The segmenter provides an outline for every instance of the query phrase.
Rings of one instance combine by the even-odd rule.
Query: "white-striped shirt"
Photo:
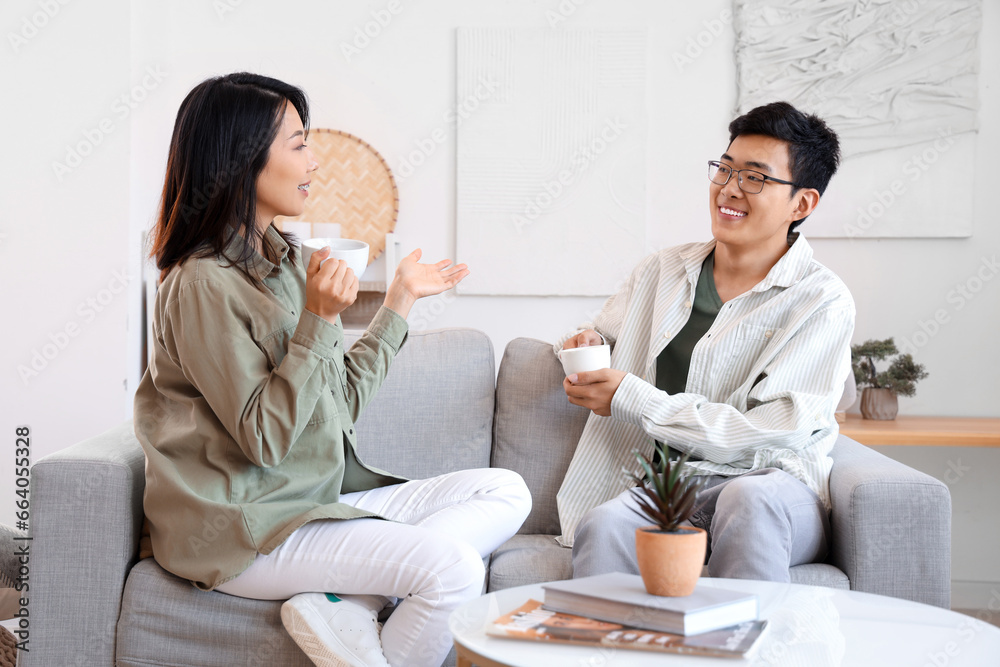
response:
[[[557,497],[562,533],[559,543],[571,547],[576,526],[586,511],[617,496],[632,485],[621,469],[638,470],[633,450],[651,454],[655,438],[699,460],[690,461],[698,474],[737,475],[766,467],[778,467],[810,486],[829,509],[830,452],[839,432],[834,413],[850,369],[850,340],[854,330],[855,305],[847,286],[831,271],[813,259],[812,249],[801,234],[758,285],[725,303],[708,332],[693,349],[685,393],[669,395],[655,387],[656,357],[688,321],[702,264],[716,241],[668,248],[643,259],[619,293],[609,298],[596,320],[581,327],[597,329],[613,346],[612,367],[628,372],[613,397],[610,417],[590,415]],[[558,351],[574,331],[555,343]]]

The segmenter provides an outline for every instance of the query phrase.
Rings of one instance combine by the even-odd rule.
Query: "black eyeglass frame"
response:
[[[721,186],[725,186],[731,179],[734,174],[736,174],[739,188],[748,194],[759,194],[763,189],[765,181],[773,181],[782,184],[786,184],[798,188],[805,188],[806,186],[801,185],[788,181],[769,176],[753,169],[734,169],[717,160],[708,160],[710,181]],[[760,189],[756,191],[749,191],[744,187],[742,173],[748,172],[761,176]],[[711,171],[714,167],[716,172],[724,166],[731,170],[725,182],[720,183],[712,178]]]

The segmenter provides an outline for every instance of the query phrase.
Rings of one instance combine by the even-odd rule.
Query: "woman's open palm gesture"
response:
[[[439,294],[455,286],[470,273],[465,264],[453,265],[451,260],[443,260],[434,264],[422,264],[418,262],[423,252],[418,248],[401,260],[396,270],[395,276],[386,293],[385,305],[405,318],[418,298]]]
[[[453,265],[451,260],[443,260],[434,264],[423,264],[419,263],[422,253],[421,249],[416,249],[402,260],[397,268],[394,282],[398,282],[414,299],[435,295],[445,291],[455,286],[470,273],[465,264]]]

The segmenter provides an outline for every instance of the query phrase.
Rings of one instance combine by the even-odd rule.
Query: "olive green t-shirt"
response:
[[[714,251],[704,260],[697,284],[690,318],[682,329],[670,342],[657,358],[656,387],[670,394],[683,393],[685,390],[692,352],[695,346],[710,328],[723,305],[715,286],[713,274],[714,264]]]
[[[685,391],[692,353],[695,346],[711,327],[723,304],[715,286],[713,273],[714,265],[714,250],[704,260],[696,287],[691,315],[686,324],[657,357],[655,386],[669,394],[677,394]],[[678,453],[670,447],[670,458],[677,458]]]

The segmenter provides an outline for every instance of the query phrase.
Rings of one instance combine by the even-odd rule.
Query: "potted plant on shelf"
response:
[[[635,455],[642,469],[641,474],[624,471],[638,486],[633,491],[641,509],[632,509],[644,517],[651,519],[655,524],[636,529],[635,537],[638,567],[646,589],[650,594],[664,596],[686,596],[692,593],[700,576],[706,554],[707,534],[703,529],[679,524],[689,519],[697,507],[695,503],[697,494],[707,478],[683,472],[688,458],[687,452],[674,462],[669,459],[665,447],[657,443],[658,460],[654,461],[635,451]]]
[[[863,388],[860,409],[864,419],[889,420],[895,419],[898,412],[898,395],[914,396],[916,382],[928,376],[923,365],[915,363],[909,353],[900,355],[892,337],[885,340],[869,340],[862,344],[851,346],[853,371],[858,388]],[[896,356],[885,371],[877,372],[874,361],[883,361],[892,356]]]

